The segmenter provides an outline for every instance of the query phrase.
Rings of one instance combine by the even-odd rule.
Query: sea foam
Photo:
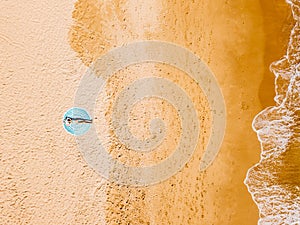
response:
[[[261,144],[261,157],[259,162],[248,171],[245,183],[259,209],[260,217],[258,224],[286,224],[291,225],[300,224],[300,0],[289,0],[288,2],[291,6],[294,18],[296,23],[291,32],[290,39],[286,55],[281,59],[273,63],[270,67],[271,71],[275,74],[275,82],[276,94],[275,99],[276,105],[272,107],[268,107],[257,115],[254,120],[252,126],[257,133],[258,138]]]

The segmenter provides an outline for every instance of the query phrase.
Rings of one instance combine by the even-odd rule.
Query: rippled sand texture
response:
[[[271,71],[275,74],[276,94],[275,100],[277,105],[267,108],[257,115],[253,122],[253,128],[257,133],[262,149],[260,162],[249,170],[245,182],[254,200],[259,207],[260,215],[259,224],[300,224],[300,47],[300,0],[287,1],[291,6],[296,24],[292,30],[286,55],[278,61],[274,62],[271,66]]]

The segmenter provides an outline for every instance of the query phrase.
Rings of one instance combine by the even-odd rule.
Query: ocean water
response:
[[[275,88],[276,94],[275,99],[276,105],[265,109],[256,116],[253,122],[253,128],[257,135],[261,145],[261,157],[259,163],[249,169],[245,182],[252,197],[259,209],[260,217],[258,224],[287,224],[291,225],[300,224],[300,44],[300,0],[289,0],[293,14],[295,25],[291,32],[290,38],[286,54],[279,60],[273,63],[270,67],[275,76]]]

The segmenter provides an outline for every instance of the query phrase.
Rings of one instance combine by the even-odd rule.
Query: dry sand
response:
[[[268,71],[268,65],[284,54],[292,22],[288,5],[284,1],[230,0],[198,1],[154,1],[143,3],[136,1],[109,1],[83,0],[72,2],[44,1],[5,1],[0,3],[3,10],[0,17],[2,52],[0,58],[1,112],[0,152],[1,156],[0,171],[0,224],[203,224],[257,224],[259,212],[243,182],[247,171],[259,158],[260,147],[251,125],[254,116],[266,106],[273,104],[274,88],[273,76]],[[88,166],[78,151],[74,138],[63,130],[61,120],[63,113],[72,106],[76,89],[88,66],[101,55],[116,46],[133,41],[146,40],[162,40],[176,43],[189,49],[199,56],[210,68],[218,80],[225,99],[227,110],[227,129],[221,150],[212,166],[203,173],[199,173],[199,162],[208,136],[204,132],[209,129],[210,119],[206,117],[207,104],[202,94],[181,72],[167,66],[157,65],[144,65],[134,66],[113,76],[106,89],[106,94],[113,93],[109,102],[102,102],[99,95],[97,107],[109,111],[109,105],[117,93],[116,86],[121,87],[133,80],[143,76],[157,76],[168,77],[186,89],[201,113],[199,117],[205,121],[201,130],[203,136],[192,159],[184,169],[165,182],[146,188],[136,188],[120,186],[107,182]],[[167,104],[162,107],[153,107],[148,116],[141,106],[136,116],[146,115],[141,119],[148,120],[154,112],[165,117],[174,132],[167,135],[165,146],[160,146],[164,156],[169,153],[180,133],[175,111]],[[102,127],[100,122],[96,128],[103,138],[109,140],[108,150],[114,154],[114,136],[110,135],[108,127]],[[128,158],[135,157],[138,164],[141,156],[133,155],[121,148],[124,152],[123,163],[131,163]],[[135,134],[143,133],[145,129],[133,124]],[[159,160],[155,154],[147,157],[148,161]],[[146,106],[164,103],[147,101]],[[109,114],[106,118],[109,124]]]

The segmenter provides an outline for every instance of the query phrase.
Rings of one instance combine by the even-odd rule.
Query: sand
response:
[[[218,0],[214,1],[155,1],[144,3],[136,1],[112,1],[80,0],[76,2],[56,1],[51,0],[26,3],[22,1],[5,1],[0,3],[5,10],[1,13],[1,42],[4,47],[1,56],[1,92],[0,151],[1,157],[0,182],[0,224],[215,224],[256,224],[258,220],[258,210],[243,182],[248,169],[259,160],[260,146],[255,133],[251,127],[253,117],[265,107],[274,104],[274,77],[268,70],[269,64],[284,55],[292,22],[289,6],[283,1]],[[62,125],[62,115],[73,103],[80,80],[87,69],[97,58],[113,48],[137,40],[161,40],[175,43],[189,49],[200,57],[209,67],[216,77],[223,93],[227,109],[227,127],[222,147],[214,163],[204,172],[199,172],[199,163],[209,135],[210,118],[207,112],[208,106],[203,94],[183,73],[167,66],[150,64],[133,66],[117,74],[110,79],[104,93],[97,100],[97,109],[109,112],[95,125],[100,138],[108,143],[106,148],[117,158],[115,135],[110,132],[109,108],[121,87],[125,87],[132,80],[146,76],[168,77],[185,89],[199,110],[199,119],[203,119],[199,144],[190,162],[178,173],[168,180],[153,186],[139,188],[122,186],[108,182],[100,176],[85,162],[76,145],[75,139],[64,131]],[[173,132],[167,133],[165,142],[154,154],[145,157],[147,163],[154,163],[170,153],[180,134],[178,119],[174,110],[167,104],[157,100],[150,100],[136,108],[136,117],[142,117],[142,121],[147,121],[153,114],[163,116]],[[124,156],[120,160],[124,163],[138,164],[145,156],[133,154],[121,145]],[[137,124],[132,125],[133,132],[142,138],[147,135],[147,129]],[[111,98],[104,102],[101,98],[110,94]],[[155,105],[147,114],[144,108]]]

